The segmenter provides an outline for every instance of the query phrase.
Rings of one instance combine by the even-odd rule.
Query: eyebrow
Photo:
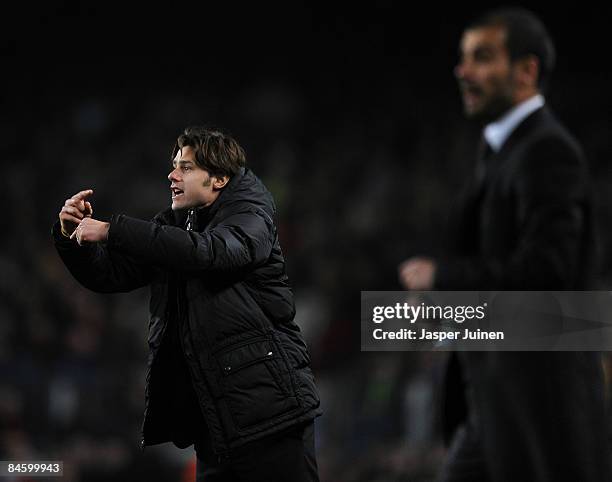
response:
[[[474,49],[474,52],[491,51],[495,51],[497,47],[495,45],[491,44],[481,44]]]
[[[478,45],[471,51],[473,52],[488,51],[494,51],[498,48],[495,44],[491,43],[483,43]],[[460,56],[464,54],[464,52],[461,46],[459,46],[457,50],[457,54]]]
[[[189,160],[178,160],[180,161],[173,160],[172,163],[173,166],[182,165],[194,164],[193,163],[193,161]]]
[[[494,56],[497,54],[497,50],[495,46],[491,45],[482,45],[477,47],[470,52],[466,52],[458,51],[458,59],[463,59],[467,56],[477,57],[485,55],[490,56]]]

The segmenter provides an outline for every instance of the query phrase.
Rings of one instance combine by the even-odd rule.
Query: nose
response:
[[[459,80],[470,80],[473,75],[473,64],[470,59],[462,58],[454,68],[454,73],[455,77]]]
[[[456,78],[460,80],[464,78],[465,78],[465,72],[466,68],[465,67],[465,63],[461,61],[455,66],[454,70],[454,74]]]
[[[178,168],[175,168],[169,173],[167,177],[170,182],[176,182],[180,181],[180,178]]]

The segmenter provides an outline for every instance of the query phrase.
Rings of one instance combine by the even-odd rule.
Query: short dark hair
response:
[[[487,12],[468,25],[467,30],[484,27],[495,26],[504,27],[506,34],[506,44],[509,54],[510,60],[514,61],[532,55],[539,59],[538,87],[543,91],[545,90],[554,67],[556,58],[555,48],[552,39],[543,23],[534,13],[526,9],[517,7],[502,7]]]
[[[179,136],[172,150],[171,160],[174,159],[178,151],[184,147],[189,146],[195,150],[196,160],[196,164],[207,171],[212,175],[220,177],[226,176],[231,177],[239,172],[240,168],[245,166],[246,162],[246,156],[244,150],[235,139],[219,130],[201,126],[190,126],[185,129],[183,133]]]

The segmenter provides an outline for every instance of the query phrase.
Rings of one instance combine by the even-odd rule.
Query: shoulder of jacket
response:
[[[529,139],[528,143],[525,146],[528,157],[534,156],[552,160],[561,157],[567,160],[574,160],[579,163],[583,162],[584,154],[581,145],[575,137],[560,124],[554,124],[547,128],[543,128],[534,133]]]
[[[233,216],[241,214],[253,214],[262,217],[269,226],[274,226],[274,221],[272,216],[261,206],[252,202],[241,200],[222,207],[215,215],[211,221],[211,225],[216,225]]]

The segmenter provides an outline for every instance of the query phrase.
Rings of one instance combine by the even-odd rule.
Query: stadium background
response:
[[[179,450],[170,444],[139,450],[146,356],[147,290],[112,296],[91,294],[71,279],[55,253],[48,233],[66,196],[92,186],[96,218],[105,219],[117,212],[148,219],[168,204],[169,150],[181,129],[190,123],[206,123],[230,130],[245,147],[249,164],[276,196],[281,239],[296,297],[298,320],[308,338],[326,415],[317,420],[317,447],[322,481],[429,480],[443,456],[436,405],[435,379],[443,354],[363,353],[359,351],[359,291],[398,289],[395,266],[406,257],[437,245],[448,208],[471,167],[478,130],[464,121],[452,69],[457,59],[457,46],[464,24],[483,8],[456,5],[447,10],[435,5],[407,8],[402,2],[386,1],[367,6],[318,4],[277,6],[226,4],[126,7],[112,13],[73,2],[4,11],[2,21],[1,156],[5,187],[0,192],[4,226],[0,254],[0,460],[62,459],[66,466],[65,481],[150,480],[189,480],[193,449]],[[591,164],[602,251],[597,287],[612,288],[611,218],[612,204],[609,33],[606,17],[594,8],[558,5],[553,9],[535,9],[551,30],[559,56],[547,101],[583,144]]]

